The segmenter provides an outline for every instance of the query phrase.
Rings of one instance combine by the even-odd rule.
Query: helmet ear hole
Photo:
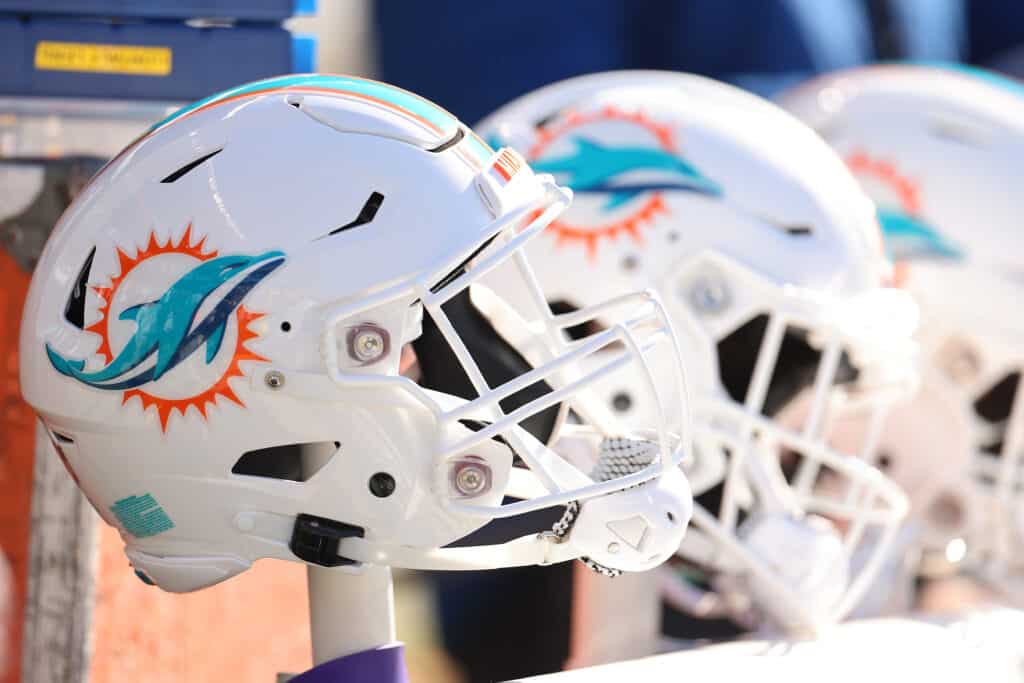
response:
[[[252,476],[300,482],[309,480],[340,452],[340,443],[336,441],[330,442],[312,442],[288,444],[247,451],[233,465],[231,472],[237,475]],[[330,452],[330,457],[322,457]]]
[[[983,146],[992,135],[992,131],[984,129],[975,122],[961,119],[956,119],[948,116],[932,116],[928,122],[927,130],[931,135],[944,141],[969,146]]]

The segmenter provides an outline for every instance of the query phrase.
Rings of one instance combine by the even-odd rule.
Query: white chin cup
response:
[[[185,593],[208,587],[221,582],[250,568],[252,563],[242,558],[230,556],[191,556],[161,557],[133,549],[126,549],[125,552],[136,575],[147,584],[156,585],[166,591],[176,593]]]
[[[850,571],[841,536],[828,520],[814,515],[798,518],[783,514],[767,514],[747,520],[738,531],[738,535],[752,552],[768,565],[773,575],[779,578],[791,594],[797,597],[805,613],[800,619],[812,618],[816,621],[828,618],[828,614],[837,606],[849,583]],[[769,606],[775,617],[787,622],[790,610],[786,606],[786,597],[779,594],[778,587],[751,575],[750,589],[756,603]]]
[[[656,479],[635,487],[584,501],[573,525],[569,541],[584,556],[606,567],[626,571],[646,571],[662,563],[678,550],[693,512],[693,499],[687,479],[680,469],[673,468]]]

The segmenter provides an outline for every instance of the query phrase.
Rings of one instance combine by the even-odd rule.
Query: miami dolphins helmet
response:
[[[743,622],[794,631],[813,630],[845,615],[865,592],[904,513],[907,502],[898,487],[865,461],[831,449],[825,439],[830,410],[843,401],[869,407],[878,416],[913,383],[915,307],[907,294],[882,286],[889,274],[871,204],[838,159],[808,128],[764,100],[705,78],[657,72],[619,72],[577,78],[548,86],[504,106],[478,126],[484,138],[519,150],[533,167],[551,173],[574,190],[574,204],[527,249],[536,273],[556,310],[584,310],[620,291],[651,287],[661,295],[677,330],[695,393],[695,460],[685,468],[698,504],[679,555],[707,581],[720,599],[686,590],[671,593],[697,614],[713,603]],[[607,407],[627,421],[649,420],[650,408],[629,381],[603,381],[599,390]],[[806,395],[813,410],[796,427],[783,424],[778,417]],[[508,287],[493,288],[516,301],[511,269],[498,269],[492,277],[507,276]],[[867,545],[869,560],[856,570],[851,558]],[[871,435],[865,435],[860,454],[872,451]],[[615,324],[598,318],[597,327]]]
[[[495,152],[447,112],[413,94],[377,82],[341,76],[309,75],[276,78],[233,89],[184,108],[157,124],[99,172],[64,214],[42,254],[25,307],[20,344],[22,391],[45,425],[56,452],[99,514],[120,530],[131,563],[142,578],[171,591],[189,591],[220,582],[266,557],[357,569],[365,563],[436,569],[465,569],[548,563],[582,556],[602,571],[649,569],[675,552],[691,513],[688,489],[678,466],[689,436],[684,417],[663,407],[645,428],[625,427],[587,393],[605,375],[637,371],[658,406],[686,393],[676,343],[664,310],[654,295],[621,293],[614,304],[627,315],[610,327],[570,343],[559,330],[605,315],[605,308],[557,316],[548,309],[522,248],[567,206],[571,195],[508,149]],[[537,308],[523,322],[532,333],[527,349],[496,335],[478,315],[473,345],[454,329],[448,313],[467,306],[469,285],[503,263],[514,263]],[[557,524],[500,544],[449,546],[487,523],[552,506],[567,507]],[[443,394],[430,383],[442,373],[462,373],[467,395]],[[497,375],[491,357],[500,355],[515,372]],[[608,348],[597,365],[583,360]]]
[[[1024,360],[1024,326],[1013,313],[1023,294],[1020,226],[1022,203],[1018,186],[1024,145],[1024,92],[1019,84],[986,72],[957,67],[889,65],[838,72],[816,79],[784,95],[781,103],[817,130],[836,150],[877,204],[888,250],[896,264],[896,279],[919,302],[922,318],[920,336],[925,364],[922,399],[910,405],[923,429],[944,434],[928,449],[889,433],[884,434],[893,475],[927,473],[932,480],[914,505],[935,549],[1019,600],[1024,600],[1024,498],[1021,494],[1024,450],[1024,404],[1017,389]],[[940,411],[935,395],[950,396]]]

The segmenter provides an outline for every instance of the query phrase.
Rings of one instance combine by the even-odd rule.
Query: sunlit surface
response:
[[[947,561],[951,563],[959,563],[965,556],[967,547],[965,541],[960,538],[950,540],[945,549],[945,556]]]

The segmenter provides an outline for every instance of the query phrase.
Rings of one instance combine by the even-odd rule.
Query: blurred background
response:
[[[0,305],[3,403],[0,424],[6,447],[0,452],[0,535],[0,583],[8,584],[0,603],[0,619],[8,618],[6,648],[0,647],[0,681],[269,680],[268,671],[301,671],[310,666],[305,573],[299,564],[269,563],[213,589],[186,596],[163,594],[138,582],[129,570],[116,531],[96,525],[90,533],[76,533],[68,543],[82,548],[68,556],[66,545],[43,557],[46,485],[67,475],[45,471],[33,456],[49,447],[36,440],[33,417],[17,392],[17,322],[30,268],[54,219],[97,166],[178,103],[203,97],[234,83],[208,88],[206,81],[188,80],[169,96],[150,89],[144,75],[111,82],[113,106],[85,102],[86,117],[75,113],[90,85],[57,83],[44,92],[25,86],[22,71],[31,70],[30,31],[46,29],[51,18],[32,15],[55,4],[54,18],[75,2],[1,2],[0,9],[0,99]],[[401,1],[320,0],[313,15],[284,20],[286,30],[315,37],[315,54],[305,61],[320,71],[369,76],[409,89],[440,104],[471,125],[509,100],[548,83],[584,73],[626,68],[688,71],[727,81],[767,96],[816,74],[871,62],[903,60],[971,63],[1018,75],[1024,73],[1024,3],[1017,0],[541,0],[495,3],[465,0]],[[448,575],[396,573],[398,631],[406,646],[413,681],[487,681],[558,670],[568,657],[573,566]],[[85,604],[80,656],[59,657],[64,640],[47,635],[44,613],[60,624],[62,603],[48,599],[42,575],[52,569],[69,605]],[[268,47],[258,33],[236,33],[236,49],[262,59]],[[189,25],[195,31],[229,30],[229,19]],[[44,678],[42,659],[58,657],[60,674]],[[116,17],[102,17],[96,30],[125,31]],[[91,519],[70,487],[71,515]],[[280,74],[277,66],[248,79]]]

